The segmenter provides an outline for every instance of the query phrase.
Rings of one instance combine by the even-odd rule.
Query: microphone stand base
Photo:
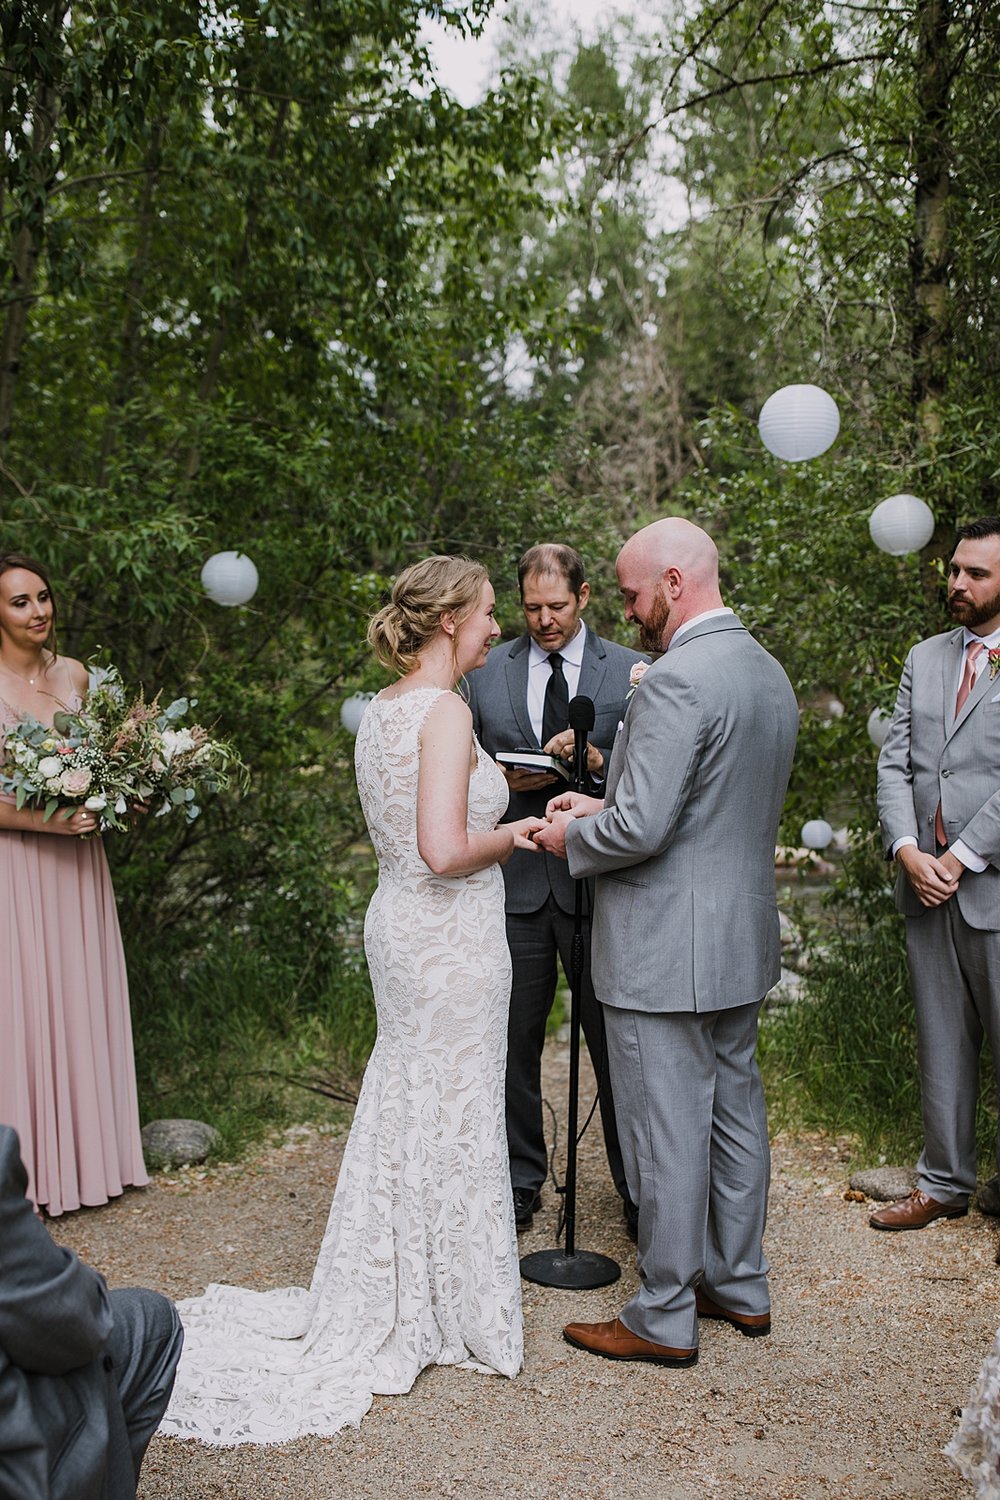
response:
[[[537,1284],[565,1289],[592,1289],[612,1284],[620,1278],[621,1268],[612,1258],[595,1252],[578,1251],[570,1255],[558,1249],[536,1251],[520,1259],[520,1271],[523,1278]]]

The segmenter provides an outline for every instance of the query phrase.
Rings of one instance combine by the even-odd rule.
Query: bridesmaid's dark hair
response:
[[[46,664],[45,670],[54,663],[58,655],[56,634],[57,614],[56,598],[46,571],[38,561],[26,555],[13,552],[0,554],[0,576],[11,570],[20,569],[31,572],[41,579],[49,593],[52,604],[52,618],[50,632],[44,644],[51,653],[52,661]]]
[[[484,565],[463,557],[436,554],[408,567],[397,577],[392,590],[390,603],[377,612],[369,622],[367,637],[375,655],[382,664],[403,676],[416,667],[419,653],[433,638],[439,628],[443,614],[452,614],[458,626],[474,612],[488,575]]]

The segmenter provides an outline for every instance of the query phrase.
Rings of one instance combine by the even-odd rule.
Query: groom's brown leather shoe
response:
[[[632,1333],[618,1318],[609,1322],[569,1324],[563,1330],[564,1339],[574,1346],[605,1358],[649,1362],[670,1367],[684,1367],[692,1365],[697,1361],[698,1349],[677,1349],[646,1340]]]
[[[696,1288],[696,1314],[701,1318],[725,1320],[746,1337],[761,1337],[769,1335],[771,1331],[771,1318],[769,1313],[756,1315],[740,1313],[725,1309],[699,1288]]]
[[[959,1218],[967,1215],[967,1206],[941,1203],[918,1189],[914,1189],[908,1197],[893,1203],[871,1215],[869,1221],[870,1226],[876,1229],[897,1231],[922,1229],[938,1218]]]

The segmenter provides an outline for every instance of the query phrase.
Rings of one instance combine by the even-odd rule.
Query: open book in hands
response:
[[[495,755],[497,762],[514,769],[549,775],[555,775],[568,782],[571,778],[571,769],[559,758],[541,751],[526,748],[499,752]]]

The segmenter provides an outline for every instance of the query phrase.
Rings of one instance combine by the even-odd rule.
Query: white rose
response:
[[[168,763],[178,754],[190,753],[196,745],[189,729],[174,730],[167,728],[162,733],[162,744],[164,755]]]
[[[94,811],[101,811],[106,807],[107,803],[106,798],[101,794],[97,794],[86,799],[84,806],[87,810]]]
[[[61,780],[59,776],[46,780],[45,785],[45,789],[48,794],[58,796],[62,790]]]
[[[38,768],[39,775],[47,780],[59,777],[62,767],[62,762],[57,756],[48,756],[39,761]]]

